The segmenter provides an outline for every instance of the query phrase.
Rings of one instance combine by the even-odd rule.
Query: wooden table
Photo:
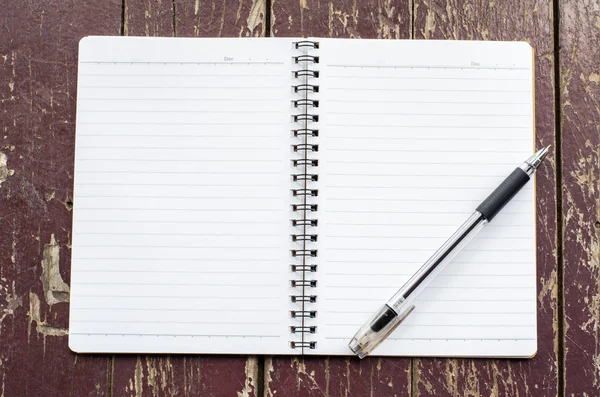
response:
[[[347,396],[600,396],[600,267],[600,6],[597,0],[506,0],[322,0],[244,0],[234,1],[187,0],[0,0],[0,317],[0,397],[41,396]],[[94,35],[227,36],[315,36],[392,39],[440,39],[527,40],[536,50],[536,121],[538,146],[552,145],[554,151],[538,176],[538,354],[530,360],[368,358],[364,360],[335,358],[74,355],[67,346],[75,106],[76,98],[77,44],[81,36]]]

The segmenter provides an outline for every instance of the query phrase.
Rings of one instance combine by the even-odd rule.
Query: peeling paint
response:
[[[15,282],[13,279],[12,284],[12,292],[9,292],[8,287],[0,286],[0,293],[5,295],[4,298],[6,304],[2,305],[2,313],[0,319],[0,326],[1,326],[4,319],[8,316],[13,316],[16,309],[22,306],[22,297],[19,297],[16,293],[15,286]],[[0,328],[0,334],[2,329]]]
[[[10,176],[14,175],[14,170],[8,168],[7,157],[4,153],[0,152],[0,185],[7,180]]]
[[[134,377],[135,393],[136,397],[142,397],[143,389],[143,370],[140,356],[137,357],[137,358]]]
[[[64,328],[58,327],[53,326],[48,324],[45,320],[41,320],[40,300],[36,293],[30,292],[29,295],[29,311],[28,313],[29,321],[28,340],[31,333],[31,327],[35,321],[36,327],[36,332],[44,337],[44,346],[45,344],[45,338],[48,336],[64,336],[68,335],[68,330]]]
[[[64,282],[60,273],[59,258],[60,247],[55,239],[54,234],[51,234],[50,242],[44,246],[43,255],[41,280],[43,285],[44,295],[48,305],[52,305],[63,302],[69,302],[69,298],[70,290],[68,285]]]
[[[250,36],[259,35],[263,36],[264,34],[265,27],[263,23],[264,22],[264,18],[265,0],[253,0],[252,4],[247,20],[247,26]],[[256,28],[262,24],[263,24],[263,29],[259,32],[255,32]]]
[[[254,391],[255,394],[257,389],[258,369],[258,363],[256,357],[249,357],[246,359],[245,370],[245,376],[244,385],[243,389],[239,392],[237,392],[237,397],[250,397]]]

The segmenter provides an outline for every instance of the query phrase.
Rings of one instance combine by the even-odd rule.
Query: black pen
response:
[[[398,291],[394,296],[373,315],[369,321],[360,328],[349,344],[350,349],[361,358],[369,354],[394,331],[415,308],[414,301],[416,297],[458,252],[488,223],[493,219],[496,215],[521,189],[528,182],[548,153],[549,146],[536,152],[518,167],[477,207],[475,211],[459,228],[422,266]]]

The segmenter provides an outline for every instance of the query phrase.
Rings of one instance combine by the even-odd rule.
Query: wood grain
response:
[[[356,38],[405,39],[410,37],[411,9],[409,0],[332,0],[326,1],[316,0],[272,0],[271,31],[273,36],[290,37],[345,37]]]
[[[124,34],[131,36],[175,36],[174,17],[174,4],[172,0],[124,0]]]
[[[175,0],[177,36],[196,37],[261,37],[266,35],[266,0],[214,0],[210,1],[204,0]]]
[[[568,0],[560,2],[560,72],[562,136],[563,227],[564,295],[564,340],[565,396],[600,396],[600,165],[600,7],[598,2],[589,0],[577,1]]]
[[[49,2],[19,2],[1,0],[0,49],[0,167],[0,360],[0,397],[71,396],[106,396],[108,388],[107,379],[108,358],[104,356],[77,356],[68,349],[68,325],[72,191],[77,58],[78,40],[87,34],[119,34],[121,22],[121,2],[112,0],[100,2],[88,0],[77,1],[57,0]]]
[[[556,165],[553,151],[537,174],[537,231],[538,295],[538,351],[536,356],[529,360],[470,360],[466,359],[450,360],[418,359],[414,361],[414,396],[539,396],[548,397],[558,395],[558,300],[556,244],[557,239],[556,220]],[[548,0],[540,1],[530,0],[497,2],[493,0],[417,0],[415,4],[415,38],[436,39],[514,40],[528,41],[535,48],[536,120],[536,147],[555,145],[555,119],[554,115],[552,3]]]
[[[233,396],[248,397],[257,396],[259,377],[259,363],[257,357],[217,356],[126,355],[113,357],[111,372],[112,384],[112,395],[116,397],[133,396],[137,397],[150,396],[154,397],[167,396]],[[264,0],[242,0],[238,3],[191,0],[162,1],[156,0],[125,0],[127,21],[125,34],[157,36],[254,36],[263,35],[265,30],[264,23],[266,12]]]
[[[356,358],[330,357],[291,358],[287,357],[272,357],[265,360],[265,395],[270,397],[277,396],[325,396],[329,397],[344,396],[375,396],[379,397],[394,396],[408,396],[410,392],[410,359],[392,358],[368,358],[361,361]],[[379,1],[373,0],[359,1],[337,0],[324,1],[302,0],[298,2],[287,0],[272,0],[271,31],[273,36],[290,37],[335,37],[391,39],[410,38],[411,26],[411,5],[408,0],[392,1],[387,0]]]

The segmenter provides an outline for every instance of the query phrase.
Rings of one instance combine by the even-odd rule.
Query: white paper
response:
[[[354,333],[439,247],[505,177],[533,152],[532,51],[526,43],[343,40],[321,39],[320,44],[319,226],[318,325],[316,354],[352,354],[347,345]],[[536,350],[536,295],[534,187],[530,182],[417,299],[415,312],[373,354],[380,355],[449,356],[532,356]]]
[[[81,40],[79,65],[70,335],[70,347],[77,352],[270,353],[289,353],[289,286],[290,214],[290,131],[291,40],[177,39],[89,37]]]

